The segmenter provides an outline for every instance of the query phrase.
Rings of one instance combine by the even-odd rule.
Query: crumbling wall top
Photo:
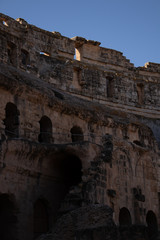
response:
[[[156,63],[149,62],[145,63],[145,66],[143,66],[149,70],[153,71],[154,72],[160,72],[160,64]]]
[[[12,39],[17,38],[22,48],[27,51],[34,56],[36,52],[37,53],[43,52],[47,54],[52,57],[57,55],[61,57],[66,57],[72,60],[75,59],[82,62],[91,64],[95,64],[98,66],[114,65],[126,69],[133,69],[134,65],[123,55],[123,53],[115,50],[102,47],[100,47],[101,42],[84,39],[86,38],[75,36],[77,37],[70,38],[63,36],[58,32],[55,31],[51,32],[41,29],[35,26],[28,23],[24,19],[20,18],[14,19],[4,14],[0,13],[0,31],[4,32],[11,35],[11,39],[16,46],[16,40]],[[146,63],[144,67],[139,67],[139,69],[143,71],[154,72],[160,72],[160,64],[152,63]],[[3,46],[5,48],[4,43]]]
[[[24,50],[28,51],[33,54],[35,53],[33,52],[45,52],[49,54],[51,56],[57,55],[67,57],[73,60],[75,52],[74,41],[69,38],[63,36],[58,32],[54,32],[56,31],[51,32],[41,29],[33,25],[26,23],[28,22],[21,18],[19,18],[15,20],[3,14],[0,14],[0,30],[17,38],[21,43],[22,44],[20,44]]]

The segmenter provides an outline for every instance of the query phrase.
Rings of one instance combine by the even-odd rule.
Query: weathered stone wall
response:
[[[150,240],[156,232],[151,223],[160,224],[160,170],[159,145],[160,141],[159,118],[160,64],[148,63],[143,67],[135,68],[120,52],[100,47],[98,42],[88,40],[78,37],[71,39],[62,36],[56,32],[51,33],[31,25],[22,19],[15,20],[1,13],[0,18],[0,91],[1,100],[0,112],[0,204],[5,209],[0,220],[9,228],[7,237],[5,228],[0,233],[0,238],[7,240],[29,240],[37,237],[41,233],[50,231],[54,234],[53,226],[57,226],[59,234],[66,234],[60,228],[59,223],[63,222],[66,216],[74,215],[71,225],[67,222],[71,228],[72,237],[68,239],[100,239],[106,239],[124,239],[132,239],[126,236],[136,229],[144,229],[149,232]],[[115,233],[113,224],[111,229],[107,228],[112,221],[110,212],[106,224],[96,227],[101,215],[101,210],[107,205],[112,208],[115,224],[121,227],[119,232]],[[85,222],[89,215],[94,215],[92,224],[87,228]],[[37,201],[44,216],[37,216],[36,207]],[[85,220],[76,217],[85,210],[87,215]],[[60,235],[56,235],[57,239],[63,239]],[[77,60],[73,58],[76,50]],[[77,220],[77,226],[71,226]],[[121,233],[125,231],[126,237]],[[56,239],[53,234],[51,238]],[[7,209],[11,209],[8,214]]]
[[[44,80],[51,83],[56,87],[70,93],[92,100],[100,102],[104,104],[115,103],[115,107],[121,107],[124,103],[126,106],[128,111],[135,111],[144,113],[148,112],[152,115],[150,108],[155,109],[159,109],[160,104],[159,100],[160,84],[159,86],[160,72],[160,64],[148,63],[143,67],[136,68],[121,54],[123,53],[113,50],[100,47],[100,43],[82,38],[78,37],[70,39],[63,36],[56,32],[48,32],[29,24],[24,19],[19,19],[15,20],[2,14],[1,15],[0,27],[2,32],[1,38],[0,49],[1,49],[0,60],[15,66],[35,75]],[[77,57],[78,62],[74,58],[75,50],[78,51],[81,57]],[[108,94],[108,88],[112,88],[112,94]],[[139,109],[143,107],[143,111]]]

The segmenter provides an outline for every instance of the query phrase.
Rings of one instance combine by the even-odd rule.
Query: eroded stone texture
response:
[[[15,20],[0,13],[0,94],[1,98],[0,111],[0,204],[0,220],[6,227],[0,229],[0,239],[6,240],[59,239],[95,240],[99,239],[118,240],[157,240],[160,221],[160,160],[159,156],[160,136],[160,111],[160,64],[148,63],[143,67],[136,68],[120,52],[100,47],[100,43],[79,37],[70,39],[57,32],[48,32],[29,24],[21,18]]]

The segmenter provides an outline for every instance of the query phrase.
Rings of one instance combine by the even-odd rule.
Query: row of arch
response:
[[[5,124],[5,133],[8,137],[12,138],[16,138],[19,137],[19,117],[20,113],[16,105],[10,102],[6,104],[5,113],[4,126]],[[40,126],[40,132],[38,136],[38,141],[42,143],[51,143],[53,142],[52,131],[52,122],[49,117],[43,115],[39,122]],[[70,131],[71,135],[72,142],[76,142],[83,141],[84,139],[84,137],[82,129],[78,126],[73,126]]]
[[[43,200],[38,199],[40,200],[37,200],[34,206],[34,237],[37,237],[43,233],[46,233],[49,229],[49,218],[47,208]],[[146,222],[148,230],[148,233],[149,239],[153,239],[153,236],[156,236],[158,232],[158,227],[157,220],[156,216],[153,211],[149,210],[147,213],[146,218]],[[128,209],[124,207],[120,209],[119,218],[119,225],[120,227],[123,226],[127,227],[132,225],[132,221],[130,213]]]
[[[16,208],[15,204],[13,200],[13,197],[7,194],[0,194],[0,226],[1,224],[0,233],[0,239],[7,240],[9,239],[16,240],[17,230],[17,221],[18,223],[17,214],[18,210]],[[48,232],[50,227],[49,211],[49,207],[46,201],[42,199],[38,199],[34,204],[33,209],[33,233],[34,239],[35,239],[42,234]],[[158,230],[157,218],[153,211],[149,210],[147,213],[146,217],[146,221],[148,229],[148,234],[150,240],[151,238],[157,234]],[[124,207],[120,209],[119,216],[119,223],[120,227],[130,227],[132,224],[131,214],[127,208]]]
[[[18,215],[18,210],[15,203],[14,198],[13,196],[6,194],[0,194],[0,239],[6,240],[13,239],[11,240],[16,240],[17,238],[17,228],[18,220],[17,213]],[[47,204],[44,200],[40,199],[38,199],[35,203],[33,207],[33,233],[34,239],[41,235],[41,234],[46,233],[49,231],[49,210]]]
[[[147,213],[146,218],[146,222],[148,229],[148,234],[149,238],[153,239],[153,237],[154,235],[155,237],[158,232],[158,226],[157,219],[155,213],[151,210],[150,209]],[[124,207],[120,209],[119,216],[119,226],[122,227],[130,227],[132,224],[132,220],[131,215],[128,209]]]

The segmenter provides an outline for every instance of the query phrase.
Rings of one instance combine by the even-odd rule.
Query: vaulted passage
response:
[[[78,185],[81,181],[82,175],[82,165],[81,161],[77,156],[64,152],[59,154],[58,154],[55,159],[54,159],[52,168],[53,170],[53,174],[56,180],[58,189],[59,190],[55,190],[55,193],[57,197],[57,200],[59,197],[59,204],[60,206],[60,202],[64,199],[66,195],[69,191],[71,187]]]
[[[8,137],[13,138],[17,138],[19,135],[19,112],[16,105],[10,102],[8,103],[7,104],[5,110],[6,116],[4,120],[5,129],[5,133]]]
[[[66,158],[62,159],[61,164],[61,168],[64,181],[67,187],[69,187],[73,186],[78,185],[79,182],[80,184],[82,174],[81,169],[82,171],[82,166],[81,162],[79,158],[73,155],[68,155]]]
[[[50,193],[51,193],[53,197],[52,206],[52,210],[54,214],[54,215],[50,216],[48,216],[52,218],[54,216],[54,221],[53,219],[54,222],[59,215],[61,211],[61,214],[64,210],[64,205],[65,207],[69,205],[68,198],[70,195],[69,193],[71,189],[73,194],[75,185],[77,190],[77,184],[81,183],[82,179],[82,165],[81,161],[79,157],[71,153],[64,150],[62,150],[57,153],[53,153],[53,157],[51,158],[50,159],[47,165],[49,164],[49,167],[47,171],[48,176],[52,179],[53,179],[53,184],[51,185],[50,183]],[[67,198],[67,205],[65,205],[66,201]]]
[[[146,220],[148,228],[147,231],[148,229],[148,235],[150,240],[155,239],[156,239],[158,232],[158,227],[157,220],[156,216],[153,211],[148,211],[146,218]]]
[[[49,228],[49,221],[48,216],[47,207],[43,200],[39,199],[39,201],[38,199],[34,205],[34,239],[41,235],[41,234],[46,233],[48,232]]]
[[[82,167],[81,160],[76,156],[71,154],[63,153],[62,155],[58,156],[54,165],[54,168],[58,178],[66,187],[66,192],[72,186],[78,185],[81,181],[82,173]]]
[[[10,196],[6,194],[1,194],[0,197],[0,239],[3,240],[17,240],[17,231],[16,226],[17,228],[17,223],[16,210],[13,202],[10,198]]]

